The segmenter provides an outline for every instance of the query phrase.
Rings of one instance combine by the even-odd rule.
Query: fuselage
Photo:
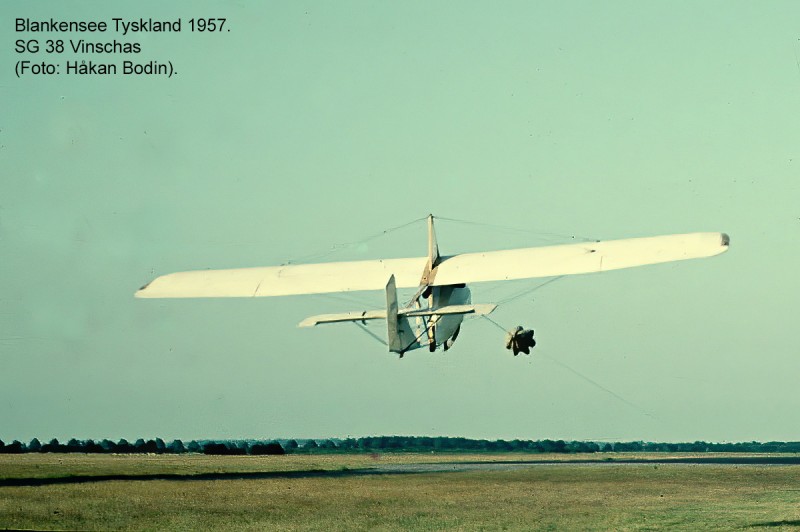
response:
[[[430,317],[401,318],[406,320],[410,329],[415,332],[416,342],[407,349],[411,350],[426,347],[431,351],[442,345],[449,348],[459,331],[464,315],[460,314],[449,314]],[[435,286],[430,288],[426,298],[429,308],[439,308],[452,305],[466,305],[471,304],[471,292],[464,284],[458,285]]]

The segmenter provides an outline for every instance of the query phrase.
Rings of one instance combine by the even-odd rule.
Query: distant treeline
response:
[[[7,445],[0,439],[0,453],[142,453],[165,454],[200,453],[218,455],[277,455],[289,453],[300,454],[399,452],[500,452],[555,453],[634,452],[694,452],[800,453],[800,442],[771,442],[711,443],[699,441],[688,443],[622,442],[610,443],[555,440],[480,440],[457,437],[382,436],[344,439],[306,440],[193,440],[185,444],[180,440],[173,440],[170,444],[159,438],[149,440],[139,439],[132,443],[122,438],[116,442],[106,439],[100,441],[71,439],[63,444],[55,438],[44,444],[35,438],[26,444],[15,440]]]
[[[198,453],[224,455],[246,455],[285,454],[286,450],[278,441],[231,440],[219,441],[210,440],[192,441],[185,445],[181,440],[174,440],[168,444],[160,438],[148,440],[139,439],[132,443],[125,439],[121,439],[116,442],[106,439],[100,441],[71,439],[66,443],[60,443],[57,439],[53,439],[43,445],[36,437],[27,445],[16,440],[9,444],[5,444],[0,439],[0,453],[79,453],[168,454]],[[294,442],[295,448],[298,443]]]

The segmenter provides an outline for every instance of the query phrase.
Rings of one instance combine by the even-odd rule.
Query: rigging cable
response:
[[[364,325],[358,321],[356,321],[352,322],[356,325],[369,335],[388,348],[388,344],[374,333],[368,329],[369,328]]]
[[[531,293],[535,291],[561,279],[565,277],[565,274],[560,276],[554,277],[542,283],[520,292],[513,296],[501,300],[496,303],[498,306],[507,304],[523,296]]]
[[[431,318],[426,321],[423,316],[423,321],[425,322],[425,326],[421,332],[416,336],[414,340],[405,347],[400,354],[401,357],[417,342],[421,339],[423,335],[427,334],[431,329],[435,323]]]
[[[415,219],[387,229],[369,236],[361,240],[353,242],[347,242],[333,245],[328,251],[308,255],[286,261],[284,265],[303,263],[312,260],[317,260],[328,256],[343,249],[364,244],[381,237],[413,224],[427,219],[427,216]]]
[[[437,217],[434,219],[479,226],[517,232],[538,235],[546,235],[550,237],[566,238],[576,240],[580,240],[588,242],[599,242],[597,239],[579,235],[570,235],[558,233],[535,231],[521,228],[481,222],[445,217]]]
[[[410,349],[412,345],[417,342],[426,334],[431,330],[432,325],[431,320],[427,320],[425,326],[419,334],[399,353],[401,359],[405,353]],[[378,341],[383,345],[388,347],[389,344],[383,340],[375,334],[367,327],[358,321],[351,322],[355,324],[365,332],[374,338]]]
[[[576,240],[580,240],[586,242],[598,242],[599,240],[594,238],[578,235],[570,235],[558,233],[537,231],[515,227],[501,225],[446,217],[436,217],[436,219],[464,224],[504,230],[536,235],[545,235],[551,238],[560,238]],[[498,306],[507,304],[533,292],[549,284],[561,279],[565,276],[563,275],[552,278],[540,284],[519,292],[512,296],[507,297],[497,302]]]
[[[283,265],[303,264],[313,260],[318,260],[329,256],[344,249],[355,247],[362,245],[411,225],[427,219],[427,215],[386,229],[378,233],[373,234],[357,241],[341,243],[333,245],[329,250],[322,252],[307,255],[297,258],[285,261]],[[340,294],[335,294],[328,293],[324,294],[317,294],[318,296],[336,299],[361,306],[371,306],[371,303],[366,303],[366,299],[358,301],[357,296],[348,296]]]

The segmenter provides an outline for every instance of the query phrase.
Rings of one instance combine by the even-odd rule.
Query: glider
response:
[[[136,298],[185,298],[264,297],[375,290],[385,290],[386,309],[311,316],[300,322],[299,327],[311,327],[321,324],[347,322],[366,324],[366,320],[387,320],[387,347],[402,357],[405,352],[424,347],[434,352],[438,347],[448,350],[456,339],[465,315],[488,315],[496,308],[496,304],[472,304],[468,283],[550,277],[598,272],[719,255],[729,248],[729,236],[724,233],[706,232],[570,244],[443,256],[439,252],[434,225],[434,216],[427,217],[428,233],[428,257],[313,264],[297,264],[269,267],[178,272],[158,277],[135,292]],[[517,354],[534,346],[533,331],[517,327],[507,337],[506,346]],[[417,288],[409,304],[400,306],[397,295],[397,288]]]

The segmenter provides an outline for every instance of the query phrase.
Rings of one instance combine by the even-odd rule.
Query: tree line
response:
[[[658,453],[694,452],[800,453],[800,442],[765,442],[712,443],[700,441],[680,443],[664,443],[639,441],[606,443],[586,441],[542,440],[491,440],[450,437],[380,436],[342,439],[274,440],[193,440],[187,443],[177,439],[167,443],[160,438],[146,440],[141,438],[132,443],[125,439],[115,441],[104,439],[99,441],[71,439],[64,444],[55,439],[43,444],[36,437],[26,444],[16,440],[7,444],[0,440],[0,453],[122,453],[172,454],[195,453],[218,455],[277,455],[289,453],[300,454],[399,452],[508,452],[543,453],[645,452]]]
[[[35,437],[27,444],[14,440],[11,444],[6,444],[0,439],[0,453],[97,453],[138,454],[173,454],[196,453],[224,455],[250,455],[285,454],[286,450],[278,441],[256,441],[234,440],[216,441],[212,440],[190,441],[187,445],[177,438],[168,444],[160,438],[145,440],[141,438],[132,443],[125,439],[115,442],[106,438],[100,441],[71,439],[65,443],[60,443],[57,438],[43,444]]]

